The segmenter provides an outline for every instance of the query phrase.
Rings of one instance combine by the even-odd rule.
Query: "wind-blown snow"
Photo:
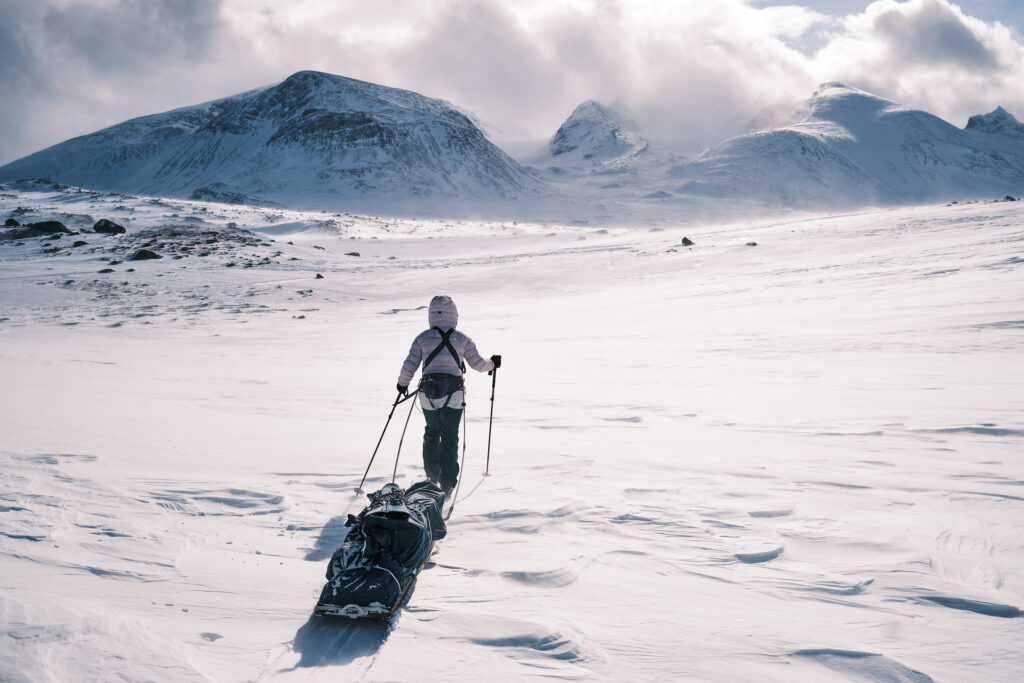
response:
[[[1024,583],[1021,353],[1024,203],[991,202],[685,229],[695,246],[679,247],[682,232],[360,217],[106,195],[28,184],[0,189],[0,216],[27,222],[57,217],[76,230],[109,216],[130,228],[123,237],[92,234],[0,242],[0,468],[0,680],[369,680],[431,679],[698,680],[1017,680],[1024,653]],[[491,378],[473,373],[468,379],[468,453],[457,509],[407,605],[391,627],[310,617],[330,555],[362,501],[353,493],[388,413],[399,366],[411,339],[427,324],[423,305],[436,293],[451,294],[482,353],[505,355],[496,381],[491,476],[483,478]],[[416,444],[423,418],[414,413],[397,473],[402,485],[421,476]],[[369,478],[377,485],[389,480],[404,411],[393,423]],[[144,244],[164,255],[160,260],[129,262],[120,255]]]
[[[781,128],[740,136],[711,147],[695,159],[672,170],[680,182],[674,191],[685,195],[752,199],[766,205],[828,209],[970,199],[1020,193],[1024,186],[1024,140],[1019,123],[1002,108],[985,117],[975,117],[965,130],[959,129],[934,116],[837,83],[825,83],[804,106],[793,124]]]
[[[557,188],[567,197],[576,199],[580,208],[575,208],[575,215],[593,215],[596,207],[599,212],[632,218],[640,211],[647,218],[653,213],[650,204],[674,197],[670,192],[651,190],[652,186],[664,185],[669,169],[681,162],[682,158],[654,147],[641,135],[636,123],[622,113],[590,99],[577,106],[542,149],[522,161],[548,183]],[[702,213],[716,208],[691,201],[687,213]],[[665,212],[677,222],[681,207],[677,203]],[[735,217],[737,206],[733,204],[725,210]]]

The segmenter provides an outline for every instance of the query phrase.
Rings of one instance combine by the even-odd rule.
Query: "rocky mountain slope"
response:
[[[39,177],[97,190],[171,197],[254,203],[271,203],[300,208],[362,209],[387,207],[423,210],[433,206],[536,198],[546,188],[486,138],[470,120],[446,102],[410,92],[314,71],[297,72],[278,85],[195,106],[138,118],[53,146],[0,168],[0,181]]]

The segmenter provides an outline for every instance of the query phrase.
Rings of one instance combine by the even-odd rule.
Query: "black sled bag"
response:
[[[444,538],[446,531],[442,511],[444,492],[433,483],[424,481],[414,484],[406,491],[394,488],[384,497],[383,490],[369,494],[371,502],[358,516],[350,516],[347,524],[350,528],[341,547],[336,550],[328,565],[325,584],[315,610],[317,614],[357,617],[389,617],[400,607],[428,556],[434,541]]]

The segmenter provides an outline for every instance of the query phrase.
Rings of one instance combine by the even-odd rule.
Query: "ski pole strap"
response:
[[[441,342],[427,357],[423,365],[424,371],[442,350],[447,349],[462,372],[465,372],[465,364],[460,358],[456,350],[450,340],[451,335],[454,331],[453,327],[446,332],[435,326],[431,329],[436,329],[441,336]]]

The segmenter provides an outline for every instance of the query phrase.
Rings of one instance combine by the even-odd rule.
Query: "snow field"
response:
[[[497,680],[1015,680],[1022,659],[1024,590],[1021,352],[1021,204],[980,203],[684,229],[697,245],[680,248],[681,229],[656,232],[495,224],[452,226],[352,218],[351,236],[296,216],[296,233],[273,233],[277,262],[247,269],[223,267],[234,254],[113,266],[131,286],[104,297],[94,288],[99,254],[42,255],[37,246],[0,243],[0,420],[4,477],[0,481],[0,679],[9,680],[129,679],[134,680],[395,680],[409,675]],[[452,294],[460,308],[460,325],[485,353],[505,356],[497,381],[491,476],[483,478],[490,377],[469,375],[467,464],[448,538],[438,544],[406,607],[391,627],[311,618],[328,558],[363,501],[352,494],[393,401],[393,382],[412,337],[426,325],[424,306],[434,293]],[[397,473],[403,485],[416,480],[422,418],[414,411]],[[388,481],[405,412],[403,403],[373,466],[371,484]],[[256,209],[208,221],[262,227]],[[18,195],[11,203],[47,205],[49,195]]]

